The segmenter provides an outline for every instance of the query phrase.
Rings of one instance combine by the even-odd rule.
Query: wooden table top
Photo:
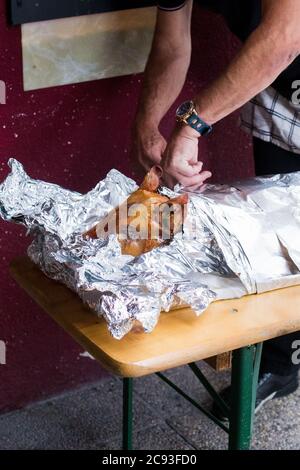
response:
[[[14,260],[11,265],[11,274],[18,283],[45,311],[106,368],[115,374],[127,377],[137,377],[164,370],[199,360],[295,331],[300,330],[300,286],[286,288],[258,295],[254,295],[236,299],[215,302],[198,318],[190,308],[177,309],[168,313],[162,312],[158,324],[152,333],[129,333],[121,340],[116,340],[109,334],[105,321],[99,318],[85,306],[77,295],[61,284],[49,279],[25,256]]]

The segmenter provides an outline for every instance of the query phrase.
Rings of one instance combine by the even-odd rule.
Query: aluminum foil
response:
[[[178,233],[172,241],[137,258],[122,254],[117,237],[112,235],[106,240],[85,240],[81,234],[93,226],[113,208],[125,200],[137,187],[136,183],[116,170],[112,170],[86,195],[64,189],[59,186],[30,178],[17,160],[9,159],[11,172],[0,186],[0,214],[4,220],[20,223],[26,226],[33,239],[28,251],[30,258],[50,277],[63,283],[78,293],[82,300],[107,321],[109,330],[114,337],[120,339],[136,325],[140,325],[147,332],[151,332],[157,323],[160,313],[181,305],[190,305],[197,314],[201,314],[213,300],[231,298],[300,283],[300,173],[262,178],[255,178],[229,186],[207,185],[205,192],[191,193],[183,233]],[[181,189],[161,188],[161,192],[170,196],[177,195]]]

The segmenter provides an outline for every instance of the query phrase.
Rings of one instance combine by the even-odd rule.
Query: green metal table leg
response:
[[[249,449],[251,442],[256,395],[257,383],[261,352],[262,345],[246,347],[233,351],[232,368],[231,393],[230,427],[229,434],[229,449],[242,450]]]
[[[122,445],[123,450],[132,450],[132,439],[133,417],[133,378],[123,378],[123,447]]]

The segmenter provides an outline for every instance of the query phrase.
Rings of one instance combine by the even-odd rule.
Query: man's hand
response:
[[[190,190],[195,190],[202,186],[205,180],[213,175],[208,171],[202,171],[203,163],[198,160],[198,139],[199,135],[197,131],[195,131],[187,126],[179,126],[181,127],[176,127],[167,146],[161,163],[164,173],[164,181],[168,187],[173,188],[176,183],[180,183],[186,188]]]
[[[134,130],[133,141],[133,146],[132,151],[133,159],[138,161],[139,164],[148,172],[153,165],[157,165],[161,163],[162,156],[165,150],[167,144],[166,141],[157,128],[153,127],[143,129],[139,129],[136,126]]]

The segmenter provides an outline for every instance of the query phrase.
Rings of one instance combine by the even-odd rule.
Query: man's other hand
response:
[[[149,128],[139,129],[137,126],[134,130],[133,139],[132,158],[139,163],[141,167],[147,171],[149,171],[152,166],[157,165],[161,163],[162,156],[166,148],[167,143],[163,136],[159,132],[158,128],[153,127]]]
[[[202,171],[203,163],[198,160],[198,140],[199,134],[195,131],[187,126],[182,127],[176,127],[167,146],[162,159],[161,165],[164,172],[164,181],[167,186],[173,188],[176,183],[182,184],[186,189],[193,190],[199,189],[207,179],[213,175],[208,171]]]

